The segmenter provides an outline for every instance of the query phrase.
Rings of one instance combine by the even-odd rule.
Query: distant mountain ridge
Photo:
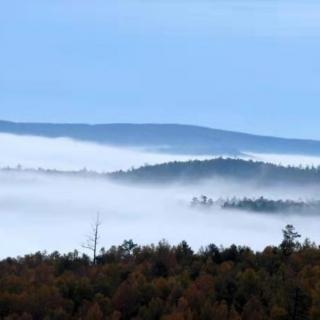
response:
[[[320,141],[313,140],[291,139],[263,136],[235,132],[190,125],[168,124],[99,124],[95,125],[83,124],[61,124],[39,123],[18,123],[7,121],[0,121],[0,133],[5,133],[19,135],[28,135],[55,138],[64,137],[78,140],[118,146],[133,147],[145,147],[154,151],[181,154],[187,154],[198,155],[202,154],[227,155],[239,155],[247,152],[260,153],[294,154],[307,155],[320,155]]]

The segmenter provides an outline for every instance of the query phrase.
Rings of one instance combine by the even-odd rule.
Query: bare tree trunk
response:
[[[97,255],[98,245],[100,237],[99,235],[99,231],[101,224],[100,215],[98,212],[96,219],[96,220],[92,225],[92,229],[91,234],[88,235],[86,243],[82,245],[82,247],[91,251],[92,251],[93,257],[93,264],[96,264]]]

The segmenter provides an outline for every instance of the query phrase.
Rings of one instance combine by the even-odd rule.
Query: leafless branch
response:
[[[93,252],[93,264],[96,264],[97,250],[98,245],[100,237],[99,235],[100,227],[102,223],[101,218],[100,220],[100,215],[98,212],[97,215],[95,222],[93,223],[91,227],[92,229],[90,235],[87,236],[87,240],[85,244],[82,244],[82,248],[89,250]]]

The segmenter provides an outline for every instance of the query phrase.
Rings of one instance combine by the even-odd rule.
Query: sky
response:
[[[114,122],[155,123],[185,123],[262,134],[289,137],[320,139],[319,122],[320,106],[320,3],[314,0],[299,1],[231,0],[107,0],[10,0],[1,4],[0,19],[0,119],[19,121],[109,123]]]

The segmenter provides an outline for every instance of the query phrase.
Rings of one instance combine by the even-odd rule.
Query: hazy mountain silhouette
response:
[[[320,155],[320,141],[310,140],[288,139],[255,135],[188,125],[166,124],[101,124],[97,125],[79,124],[59,124],[37,123],[17,123],[5,121],[0,121],[0,133],[7,133],[19,135],[30,135],[56,138],[57,137],[66,137],[79,140],[118,146],[145,147],[162,152],[193,154],[221,154],[236,155],[248,152],[268,153],[304,154],[309,155]]]

